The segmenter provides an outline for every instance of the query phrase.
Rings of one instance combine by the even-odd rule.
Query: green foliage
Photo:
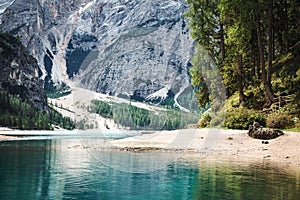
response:
[[[224,110],[229,110],[226,125],[227,127],[248,128],[248,124],[252,123],[253,119],[264,121],[263,117],[259,116],[259,110],[270,108],[271,104],[274,106],[281,107],[288,102],[292,102],[294,108],[290,109],[289,115],[295,116],[299,117],[300,98],[300,28],[299,24],[300,12],[300,4],[297,0],[269,1],[258,0],[254,1],[232,0],[209,1],[201,0],[187,0],[189,8],[185,16],[187,17],[192,36],[199,44],[196,48],[190,72],[191,76],[191,82],[193,86],[201,108],[205,107],[213,102],[212,94],[215,89],[211,87],[210,82],[214,78],[207,78],[208,70],[205,69],[207,59],[203,47],[215,62],[220,71],[226,90],[227,97],[229,102]],[[276,96],[293,96],[293,101],[282,101],[280,106],[278,104]],[[252,121],[245,125],[240,125],[248,119]],[[245,107],[240,109],[246,113],[238,112],[239,107]]]
[[[10,94],[0,92],[0,114],[1,112],[0,119],[0,126],[2,126],[23,130],[51,130],[52,128],[51,124],[51,120],[48,115],[48,114],[40,112],[35,109],[27,103],[26,102],[22,102],[19,98],[9,95]]]
[[[285,54],[284,54],[275,61],[273,66],[272,83],[273,88],[272,89],[277,92],[276,93],[278,96],[294,94],[299,94],[300,90],[300,72],[299,74],[300,66],[300,41],[291,48],[289,53]]]
[[[281,129],[292,128],[295,124],[293,118],[288,113],[276,112],[277,113],[273,113],[269,115],[268,116],[266,122],[267,126],[271,128],[276,128]]]
[[[216,57],[219,53],[215,47],[219,41],[218,40],[218,36],[219,32],[216,28],[218,27],[218,23],[219,13],[217,7],[218,6],[217,1],[196,0],[188,0],[187,2],[190,6],[188,10],[185,15],[188,19],[189,25],[191,29],[191,36],[195,39],[208,50],[210,55],[215,55]]]
[[[299,133],[300,131],[300,122],[299,120],[296,124],[295,122],[295,128]]]
[[[282,107],[278,108],[278,111],[284,113],[286,113],[291,116],[298,117],[299,119],[300,115],[300,108],[299,104],[294,102],[291,102],[286,104]]]
[[[69,117],[64,117],[59,113],[53,109],[50,109],[50,114],[43,113],[35,109],[27,103],[22,101],[18,98],[14,96],[8,95],[10,94],[0,92],[0,111],[1,115],[0,116],[0,126],[8,127],[16,129],[25,130],[53,130],[52,125],[59,126],[63,128],[71,130],[75,128],[75,124]]]
[[[149,116],[150,114],[148,110],[143,109],[133,106],[130,105],[129,108],[129,113],[132,115],[130,116],[134,124],[138,126],[143,127],[148,126],[150,123],[150,118]]]
[[[201,128],[208,127],[210,123],[211,119],[211,115],[210,117],[209,113],[206,113],[202,115],[199,121],[199,123],[198,123]]]
[[[63,117],[61,113],[57,112],[55,109],[51,108],[50,111],[50,123],[56,126],[58,126],[65,129],[69,130],[73,130],[75,127],[75,122],[74,122],[68,117]]]
[[[197,97],[198,104],[200,108],[205,108],[209,102],[209,94],[208,89],[203,77],[198,69],[195,64],[190,70],[191,78],[191,83],[194,89],[194,91]]]
[[[198,118],[197,114],[191,113],[186,113],[176,109],[169,109],[165,111],[151,111],[128,104],[122,103],[123,104],[101,102],[97,100],[93,100],[90,112],[98,114],[106,118],[112,118],[116,123],[121,125],[132,129],[155,130],[172,130],[176,129],[185,128],[189,124],[195,124]]]
[[[249,128],[249,125],[251,125],[255,122],[257,122],[261,124],[259,125],[265,126],[266,122],[266,120],[265,116],[258,111],[245,108],[241,107],[230,110],[230,111],[227,112],[227,114],[224,126],[231,129],[241,129],[245,130]]]
[[[51,85],[53,84],[45,83],[45,89],[47,96],[48,97],[54,99],[69,95],[71,92],[71,90],[69,86],[68,86],[64,83],[60,84],[62,85],[57,86]]]
[[[252,85],[248,86],[246,91],[245,92],[246,96],[247,94],[247,98],[243,105],[245,107],[249,109],[261,110],[262,108],[266,107],[266,102],[264,98],[265,95],[264,92],[262,88],[262,86],[255,86]]]
[[[106,118],[111,118],[113,117],[113,113],[111,105],[105,102],[94,100],[92,100],[92,105],[90,109],[91,109],[90,112],[99,114],[100,115]]]

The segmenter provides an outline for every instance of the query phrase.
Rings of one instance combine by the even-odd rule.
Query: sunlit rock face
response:
[[[1,29],[21,36],[23,44],[29,48],[32,54],[36,57],[43,72],[46,82],[59,83],[71,79],[83,87],[97,92],[126,97],[132,97],[138,100],[157,100],[165,98],[169,95],[175,96],[189,86],[188,75],[189,64],[193,51],[193,42],[189,36],[187,24],[182,15],[188,7],[184,0],[164,0],[153,0],[149,1],[141,0],[76,0],[72,1],[66,0],[15,0],[12,5],[7,8],[3,14]]]

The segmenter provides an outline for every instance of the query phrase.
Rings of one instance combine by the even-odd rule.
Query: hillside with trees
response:
[[[75,124],[69,117],[64,117],[59,113],[50,107],[50,114],[38,110],[29,105],[27,102],[23,101],[19,98],[5,92],[0,92],[0,114],[1,112],[0,119],[0,126],[8,127],[21,130],[53,130],[53,126],[57,126],[65,128],[70,130],[75,128]]]
[[[227,112],[224,126],[231,128],[247,128],[248,124],[258,120],[263,125],[275,128],[285,128],[300,127],[299,121],[300,113],[300,10],[299,0],[269,0],[265,1],[259,0],[250,1],[238,0],[188,0],[189,8],[186,14],[189,24],[192,36],[198,43],[192,69],[190,70],[191,76],[191,81],[197,95],[199,106],[204,107],[210,104],[212,98],[207,86],[205,73],[199,65],[201,61],[200,49],[204,48],[214,62],[220,73],[226,90],[226,101],[223,110]],[[209,125],[210,117],[204,116],[200,121],[200,125]]]
[[[40,77],[41,73],[38,66],[37,60],[29,54],[29,51],[21,44],[20,39],[7,33],[0,32],[0,126],[24,130],[52,130],[54,126],[59,126],[68,129],[74,129],[76,124],[69,118],[64,117],[48,105],[47,101],[47,97],[45,93],[43,81]]]
[[[97,100],[93,100],[92,104],[89,108],[89,112],[98,114],[103,117],[113,119],[115,123],[125,128],[125,127],[134,130],[171,130],[187,128],[188,125],[196,122],[198,115],[195,113],[182,112],[181,110],[173,108],[166,109],[148,110],[134,106],[130,104],[125,103],[121,103],[105,102]]]

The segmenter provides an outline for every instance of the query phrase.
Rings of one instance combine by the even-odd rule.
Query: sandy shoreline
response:
[[[268,144],[263,144],[261,140],[251,138],[247,135],[247,131],[237,130],[207,129],[183,129],[185,130],[153,132],[123,139],[114,140],[110,142],[110,147],[114,149],[118,149],[130,151],[155,151],[159,150],[168,151],[180,151],[184,153],[186,158],[187,157],[199,159],[204,158],[221,159],[230,158],[248,161],[269,161],[292,165],[296,166],[300,166],[300,156],[299,152],[300,144],[300,132],[285,132],[284,136],[272,140],[268,140]],[[19,138],[12,136],[6,136],[10,133],[19,131],[2,130],[0,132],[0,141],[9,140],[15,140]]]
[[[0,135],[0,142],[3,141],[11,140],[12,139],[16,139],[16,137],[3,135]]]
[[[269,144],[263,144],[261,140],[251,138],[247,135],[247,131],[235,130],[203,129],[187,129],[189,130],[172,131],[168,132],[166,131],[159,134],[145,135],[122,139],[111,142],[115,147],[134,149],[144,148],[149,149],[153,148],[164,149],[179,149],[189,153],[189,156],[196,158],[203,158],[203,157],[215,159],[231,158],[236,159],[250,161],[269,161],[298,166],[300,166],[300,156],[299,152],[300,144],[300,132],[285,132],[285,135],[275,139],[268,140]]]

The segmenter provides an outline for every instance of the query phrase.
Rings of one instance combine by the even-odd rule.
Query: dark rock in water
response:
[[[258,139],[262,139],[264,140],[273,139],[285,134],[281,131],[276,129],[269,129],[261,127],[259,123],[255,122],[254,123],[254,124],[249,126],[249,130],[248,134],[249,136]],[[270,143],[266,141],[262,143],[265,144],[267,144]]]
[[[36,59],[30,55],[28,51],[21,43],[18,39],[8,34],[4,33],[0,33],[0,91],[4,91],[12,95],[18,96],[24,101],[25,101],[35,108],[41,111],[49,113],[49,107],[47,103],[47,98],[43,88],[43,82],[40,76],[38,64]]]

